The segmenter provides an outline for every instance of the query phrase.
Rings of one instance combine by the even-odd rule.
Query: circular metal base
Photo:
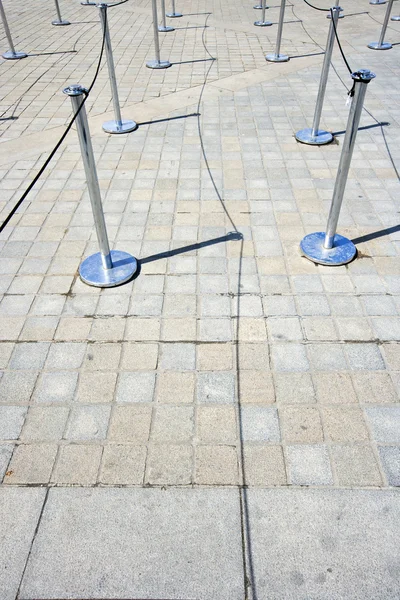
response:
[[[261,27],[272,26],[272,22],[264,21],[258,21],[254,22],[254,25],[257,26]]]
[[[163,69],[171,67],[172,63],[168,61],[163,61],[151,60],[146,63],[146,67],[153,69]]]
[[[259,4],[260,5],[257,5],[253,6],[254,9],[261,10],[263,9],[263,6]],[[268,8],[267,6],[266,9]]]
[[[158,31],[161,32],[169,32],[174,31],[174,28],[169,26],[163,27],[165,26],[158,26]]]
[[[312,128],[307,128],[297,132],[295,135],[296,140],[302,143],[312,145],[323,145],[331,143],[334,139],[333,135],[329,132],[322,130],[318,130],[316,136],[312,136]]]
[[[105,132],[112,134],[120,134],[132,132],[138,128],[138,124],[132,120],[123,120],[119,123],[113,119],[112,121],[108,121],[104,123],[102,127]]]
[[[67,26],[71,24],[69,21],[64,20],[62,21],[52,21],[52,25],[55,26]]]
[[[370,0],[369,4],[372,5],[377,5],[386,4],[386,0]]]
[[[400,15],[396,15],[391,17],[391,21],[400,21]]]
[[[183,14],[181,13],[176,12],[174,13],[166,13],[166,16],[169,18],[178,18],[183,16]]]
[[[97,3],[95,2],[83,2],[82,0],[81,5],[84,6],[96,6]]]
[[[265,58],[267,61],[272,62],[285,62],[289,61],[289,56],[281,54],[277,55],[278,54],[267,54]]]
[[[79,267],[79,274],[83,282],[96,287],[114,287],[130,280],[137,270],[138,265],[136,259],[131,255],[125,252],[116,250],[112,250],[111,255],[113,266],[111,269],[104,269],[103,266],[100,253],[93,254],[84,260]]]
[[[3,58],[7,60],[13,60],[20,59],[28,57],[28,54],[27,54],[23,52],[16,52],[8,51],[3,54],[2,55]]]
[[[368,44],[368,48],[376,50],[387,50],[392,48],[392,44],[391,44],[388,42],[384,42],[381,44],[378,43],[380,42],[372,42]]]
[[[345,15],[341,13],[340,13],[338,17],[339,18],[344,18]],[[326,18],[331,19],[331,14],[329,13]]]
[[[308,235],[304,237],[300,244],[300,248],[303,255],[312,262],[319,264],[331,266],[338,266],[346,264],[352,261],[357,254],[357,250],[354,244],[347,238],[338,234],[334,235],[334,247],[331,249],[324,248],[325,232],[316,232]]]

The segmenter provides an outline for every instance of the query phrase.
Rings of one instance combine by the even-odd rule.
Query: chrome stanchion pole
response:
[[[262,0],[262,11],[261,20],[257,21],[254,22],[254,25],[257,26],[263,27],[268,26],[272,26],[272,22],[267,21],[265,20],[266,4],[266,0]],[[258,8],[257,6],[253,8]]]
[[[170,67],[171,63],[167,60],[168,61],[161,61],[160,59],[159,36],[158,25],[157,4],[157,0],[152,0],[153,25],[154,33],[154,42],[156,58],[155,60],[151,60],[146,63],[146,67],[154,69],[161,69]]]
[[[266,0],[262,0],[252,8],[259,10],[264,10],[269,8],[269,7],[265,5],[265,1]],[[265,6],[265,9],[264,7]]]
[[[376,75],[368,70],[361,70],[351,75],[354,81],[354,94],[351,106],[336,179],[326,232],[313,233],[305,236],[301,242],[300,247],[303,255],[310,260],[318,264],[335,266],[345,264],[351,261],[356,255],[356,247],[350,240],[336,233],[337,225],[354,147],[365,95],[368,84]]]
[[[289,60],[289,56],[280,53],[280,49],[283,27],[286,0],[281,0],[280,12],[279,19],[277,36],[275,53],[267,54],[265,59],[270,62],[286,62]]]
[[[86,258],[79,267],[79,273],[82,281],[90,285],[98,287],[113,287],[131,279],[137,269],[137,262],[135,258],[126,252],[114,250],[110,250],[103,210],[97,173],[85,107],[84,105],[80,110],[76,120],[77,129],[88,188],[100,251]],[[75,115],[84,100],[87,90],[78,84],[74,84],[64,89],[64,93],[71,97],[73,111]]]
[[[319,129],[320,120],[323,106],[324,99],[331,61],[332,53],[335,37],[335,26],[337,26],[338,16],[341,9],[338,5],[332,8],[333,15],[333,19],[330,24],[320,81],[312,128],[307,128],[299,131],[295,134],[295,138],[300,142],[312,145],[322,145],[330,143],[333,139],[333,135],[329,132]]]
[[[165,4],[165,0],[161,0],[162,25],[158,25],[158,31],[163,32],[169,32],[174,31],[174,28],[166,25],[166,15]]]
[[[110,83],[115,116],[115,120],[105,122],[102,127],[105,132],[113,134],[119,134],[131,132],[137,129],[138,126],[136,122],[132,120],[122,120],[119,102],[119,100],[113,56],[110,36],[107,15],[107,4],[102,3],[98,4],[104,37],[107,61]]]
[[[4,59],[11,60],[20,59],[24,58],[28,56],[28,54],[24,52],[17,52],[15,49],[4,9],[2,2],[2,0],[0,0],[0,13],[6,35],[10,49],[10,50],[1,55]]]
[[[338,18],[344,18],[343,10],[344,9],[340,8],[340,12],[339,13]],[[339,0],[336,0],[335,5],[337,7],[339,7]],[[331,19],[331,13],[329,12],[327,16],[328,19]]]
[[[69,21],[65,20],[63,20],[61,14],[58,0],[55,0],[56,9],[58,18],[58,20],[56,20],[52,21],[52,25],[57,26],[66,26],[71,24]]]
[[[172,18],[176,18],[184,16],[181,14],[183,13],[176,12],[175,4],[175,0],[172,0],[172,12],[166,14],[167,17]]]
[[[384,41],[384,39],[393,4],[393,0],[389,0],[386,11],[384,21],[382,27],[380,38],[378,42],[372,42],[368,44],[368,48],[378,50],[387,50],[392,48],[392,44]]]

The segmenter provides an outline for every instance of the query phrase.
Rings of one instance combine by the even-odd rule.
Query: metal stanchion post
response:
[[[98,287],[113,287],[131,279],[137,269],[137,262],[135,258],[126,252],[114,250],[110,250],[103,210],[97,173],[85,107],[83,105],[76,119],[77,129],[88,188],[100,252],[91,255],[82,262],[79,268],[80,277],[87,284]],[[87,90],[78,84],[74,84],[64,89],[64,93],[71,97],[74,114],[79,110]]]
[[[115,116],[115,120],[105,122],[102,127],[105,132],[113,134],[120,134],[134,131],[138,126],[136,122],[132,120],[122,120],[119,102],[119,100],[113,56],[107,16],[107,4],[102,3],[98,5],[100,13],[100,17],[102,25],[104,38],[105,38],[105,46],[110,83]]]
[[[58,0],[55,0],[56,9],[58,18],[58,20],[56,20],[52,21],[52,25],[57,26],[66,26],[71,24],[69,21],[65,20],[63,20],[61,14]]]
[[[181,14],[183,13],[176,12],[175,4],[175,0],[172,0],[172,12],[166,14],[167,17],[172,18],[176,18],[184,16]]]
[[[28,56],[28,54],[24,52],[17,52],[15,49],[4,9],[2,2],[2,0],[0,0],[0,11],[1,17],[8,42],[9,44],[10,50],[1,55],[5,59],[11,60],[20,59],[24,58]]]
[[[255,9],[259,10],[263,10],[270,8],[267,6],[265,4],[265,0],[260,0],[262,1],[252,7]],[[265,9],[264,9],[264,5],[265,5]]]
[[[351,75],[354,81],[354,94],[351,106],[336,179],[330,211],[327,224],[326,232],[313,233],[305,236],[301,242],[300,247],[303,255],[310,260],[318,264],[336,266],[348,263],[355,257],[357,251],[355,245],[348,239],[336,233],[337,225],[346,184],[361,114],[367,85],[376,75],[368,70],[361,70]]]
[[[91,6],[96,5],[96,2],[91,2],[93,1],[85,0],[87,1],[82,1],[81,4],[83,6]]]
[[[277,36],[275,53],[267,54],[265,58],[270,62],[285,62],[289,61],[289,56],[280,53],[280,48],[282,35],[285,7],[286,0],[281,0],[280,12],[279,19]]]
[[[261,20],[257,21],[254,22],[254,25],[257,26],[263,27],[268,26],[272,26],[272,22],[266,21],[265,18],[266,4],[266,0],[262,0],[262,13]],[[256,8],[258,7],[253,7]]]
[[[160,58],[159,37],[158,26],[157,3],[157,0],[152,0],[153,23],[154,35],[154,42],[156,58],[157,59],[149,61],[145,64],[148,68],[157,69],[161,69],[170,67],[171,63],[167,60],[168,61],[161,61]]]
[[[340,8],[340,12],[339,13],[338,18],[344,18],[343,10],[344,9]],[[339,0],[336,0],[335,5],[337,7],[339,7]],[[329,12],[327,16],[328,19],[331,19],[331,13]]]
[[[169,32],[174,31],[174,28],[166,25],[166,15],[165,4],[165,0],[161,0],[162,23],[163,24],[158,26],[158,31],[163,32]]]
[[[378,42],[372,42],[368,44],[368,48],[378,50],[387,50],[392,48],[392,44],[388,42],[384,42],[384,39],[393,4],[393,0],[389,0],[386,11],[384,21],[382,27],[380,38]]]
[[[334,26],[337,26],[338,16],[341,9],[338,5],[333,8],[333,20],[330,24],[320,81],[312,128],[307,128],[299,131],[295,134],[295,138],[300,142],[312,145],[323,145],[332,142],[333,136],[331,133],[324,130],[320,130],[319,127],[324,99],[331,61],[332,53],[335,37],[335,31]]]
[[[396,15],[391,17],[391,21],[400,21],[400,15]]]

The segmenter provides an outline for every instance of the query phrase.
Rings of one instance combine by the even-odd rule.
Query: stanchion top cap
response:
[[[366,83],[367,83],[377,76],[374,73],[368,69],[361,69],[356,72],[352,73],[351,78],[355,81],[360,81]]]
[[[71,84],[71,85],[63,89],[63,93],[70,96],[78,96],[87,93],[87,89],[82,86],[79,84]]]

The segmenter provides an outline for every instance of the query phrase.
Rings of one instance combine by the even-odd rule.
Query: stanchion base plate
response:
[[[166,16],[169,18],[178,18],[183,16],[183,14],[181,13],[176,12],[174,13],[166,13]]]
[[[65,20],[62,21],[52,21],[52,25],[55,26],[67,26],[72,24],[69,21]]]
[[[352,241],[338,234],[334,235],[334,247],[331,249],[324,248],[325,232],[315,232],[304,237],[300,244],[300,248],[303,255],[312,262],[319,264],[331,266],[338,266],[346,264],[352,261],[358,252]]]
[[[372,0],[368,3],[371,5],[377,5],[386,4],[386,0]]]
[[[131,120],[122,120],[120,125],[117,121],[113,120],[112,121],[108,121],[104,123],[102,127],[105,132],[112,134],[122,134],[131,132],[137,129],[139,125],[135,121]]]
[[[273,23],[268,21],[258,21],[254,22],[254,25],[257,26],[261,27],[272,26]]]
[[[2,58],[6,59],[7,60],[11,60],[22,59],[28,57],[28,54],[27,54],[23,52],[17,52],[13,53],[12,51],[8,51],[3,54],[2,53]]]
[[[312,136],[312,128],[307,128],[297,132],[295,135],[296,140],[302,143],[312,145],[323,145],[331,143],[334,139],[333,135],[329,132],[322,130],[318,130],[318,131],[316,136]]]
[[[380,42],[372,42],[368,44],[368,48],[376,50],[387,50],[392,48],[392,44],[391,44],[388,42],[384,42],[381,44],[378,43]]]
[[[285,62],[289,61],[289,56],[281,54],[277,55],[278,54],[267,54],[265,58],[268,62]]]
[[[260,4],[253,6],[254,9],[261,10],[263,9],[263,6]],[[266,6],[264,7],[267,9],[270,7]]]
[[[395,15],[397,16],[392,16],[391,19],[391,21],[400,21],[400,15]]]
[[[174,28],[169,26],[163,27],[165,26],[158,26],[158,31],[161,32],[169,32],[174,31]]]
[[[151,60],[146,63],[146,67],[148,68],[155,69],[163,69],[171,67],[172,65],[173,64],[168,61],[163,61]]]
[[[114,287],[130,280],[137,270],[138,265],[136,259],[131,255],[125,252],[116,250],[111,250],[111,256],[113,267],[110,269],[104,269],[103,266],[100,253],[94,254],[85,259],[80,265],[79,270],[80,277],[85,284],[97,287]]]
[[[97,3],[95,2],[81,2],[81,5],[84,6],[96,6]]]
[[[340,13],[338,17],[339,18],[344,18],[345,15],[341,13]],[[329,13],[326,18],[331,19],[331,14]]]

